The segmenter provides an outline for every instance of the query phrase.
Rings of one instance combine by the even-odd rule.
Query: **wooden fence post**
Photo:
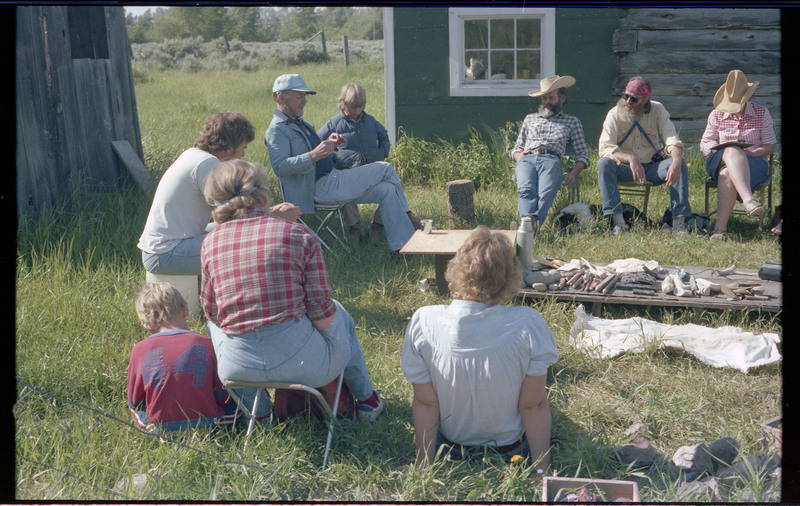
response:
[[[455,218],[457,217],[465,221],[470,222],[475,219],[473,198],[474,188],[472,180],[455,180],[446,183],[446,190],[448,210],[448,224],[449,228],[453,228],[455,224]]]
[[[344,65],[346,69],[349,67],[349,52],[348,39],[347,35],[343,35],[343,41],[344,61]]]

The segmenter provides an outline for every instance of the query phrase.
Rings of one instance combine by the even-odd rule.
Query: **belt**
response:
[[[463,448],[464,453],[465,452],[484,451],[486,449],[490,449],[499,453],[506,453],[519,448],[526,442],[526,436],[524,432],[520,440],[508,445],[502,446],[478,445],[465,445],[453,442],[448,439],[439,432],[439,436],[444,442],[446,444],[450,446]]]
[[[561,155],[559,152],[554,149],[549,148],[545,146],[539,146],[533,149],[532,148],[532,153],[535,154],[547,154],[556,156],[560,157]]]

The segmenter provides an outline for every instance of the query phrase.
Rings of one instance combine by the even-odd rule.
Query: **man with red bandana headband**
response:
[[[604,122],[599,142],[598,177],[603,203],[603,215],[611,217],[615,236],[628,230],[623,218],[618,181],[632,181],[640,185],[650,182],[655,185],[665,184],[669,187],[673,221],[673,232],[682,234],[686,232],[685,220],[692,215],[688,197],[688,168],[683,159],[683,146],[667,111],[661,103],[650,99],[652,89],[646,79],[636,76],[629,81],[616,106],[609,111]]]

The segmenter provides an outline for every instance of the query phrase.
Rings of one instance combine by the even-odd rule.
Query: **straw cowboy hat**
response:
[[[530,91],[528,96],[535,97],[545,95],[560,88],[565,88],[574,85],[577,81],[571,76],[561,76],[555,75],[542,79],[540,82],[541,89]]]
[[[731,70],[728,75],[725,84],[721,86],[714,96],[713,105],[717,110],[728,113],[740,113],[743,109],[746,103],[753,95],[759,83],[760,82],[749,83],[744,73],[740,70]]]

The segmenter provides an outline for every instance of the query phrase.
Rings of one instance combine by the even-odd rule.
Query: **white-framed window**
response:
[[[449,12],[450,96],[523,96],[538,86],[540,79],[555,74],[555,8],[450,8]]]

